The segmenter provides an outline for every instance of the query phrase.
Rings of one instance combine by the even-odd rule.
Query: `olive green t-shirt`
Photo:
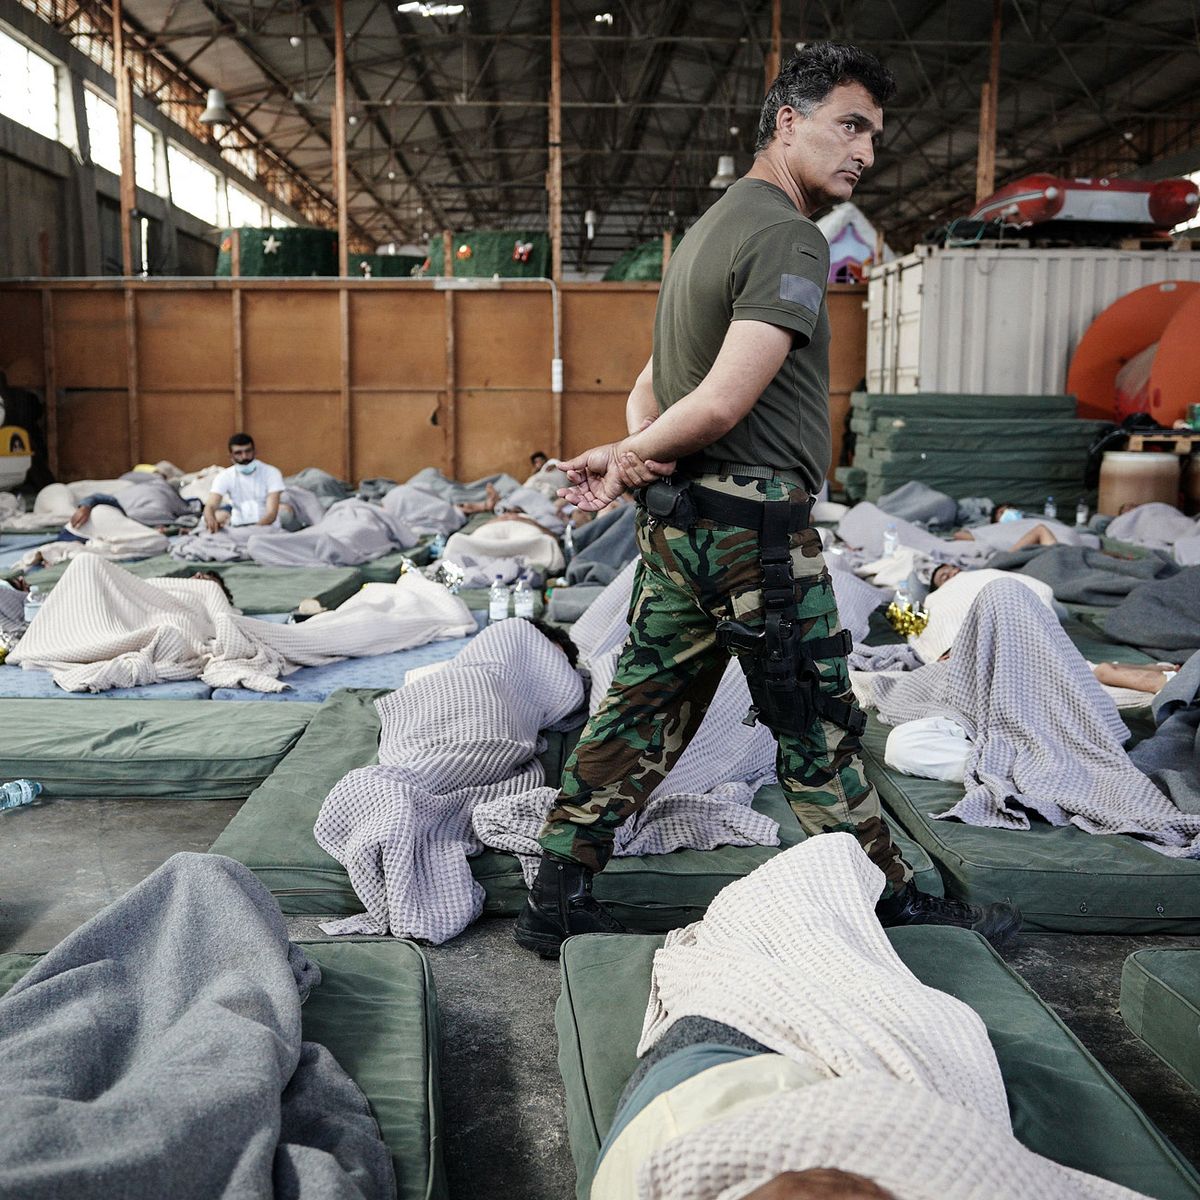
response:
[[[831,450],[828,398],[829,323],[824,299],[829,268],[829,247],[819,228],[799,212],[781,189],[761,179],[740,179],[695,223],[672,256],[662,285],[656,313],[653,358],[654,393],[661,412],[694,389],[712,368],[732,320],[757,320],[793,330],[793,349],[747,415],[731,430],[702,453],[708,458],[772,468],[797,474],[813,493],[821,486],[829,465]]]

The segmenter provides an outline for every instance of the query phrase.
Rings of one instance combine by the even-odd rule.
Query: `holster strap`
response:
[[[780,533],[785,544],[787,535],[809,527],[812,502],[811,497],[804,500],[758,501],[729,495],[692,483],[690,490],[697,517],[722,524],[754,531],[764,536],[764,550],[769,542],[776,542]]]

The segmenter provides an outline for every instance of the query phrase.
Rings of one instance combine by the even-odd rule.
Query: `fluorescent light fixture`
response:
[[[414,13],[424,17],[443,16],[455,16],[461,14],[465,9],[465,4],[441,3],[434,2],[427,3],[416,0],[409,0],[407,2],[397,5],[397,12],[406,14]]]

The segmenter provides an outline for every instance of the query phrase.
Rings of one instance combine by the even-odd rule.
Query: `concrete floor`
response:
[[[438,991],[442,1023],[442,1090],[445,1114],[447,1172],[453,1199],[501,1194],[517,1200],[570,1200],[574,1190],[574,1171],[566,1136],[552,1012],[559,987],[558,966],[526,954],[511,942],[509,921],[483,921],[447,945],[427,949]],[[179,850],[206,850],[239,806],[236,802],[108,801],[49,801],[0,814],[0,952],[47,949]],[[1200,1097],[1127,1031],[1117,1011],[1121,965],[1128,952],[1145,945],[1200,945],[1200,938],[1028,935],[1006,957],[1193,1164],[1200,1167]],[[316,918],[291,918],[288,927],[295,938],[318,933]]]

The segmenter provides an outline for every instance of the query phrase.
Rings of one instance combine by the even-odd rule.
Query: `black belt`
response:
[[[776,501],[754,500],[733,496],[692,483],[689,489],[696,516],[722,524],[752,530],[761,534],[767,531],[788,534],[809,528],[813,501],[810,496],[801,501],[791,500]]]

